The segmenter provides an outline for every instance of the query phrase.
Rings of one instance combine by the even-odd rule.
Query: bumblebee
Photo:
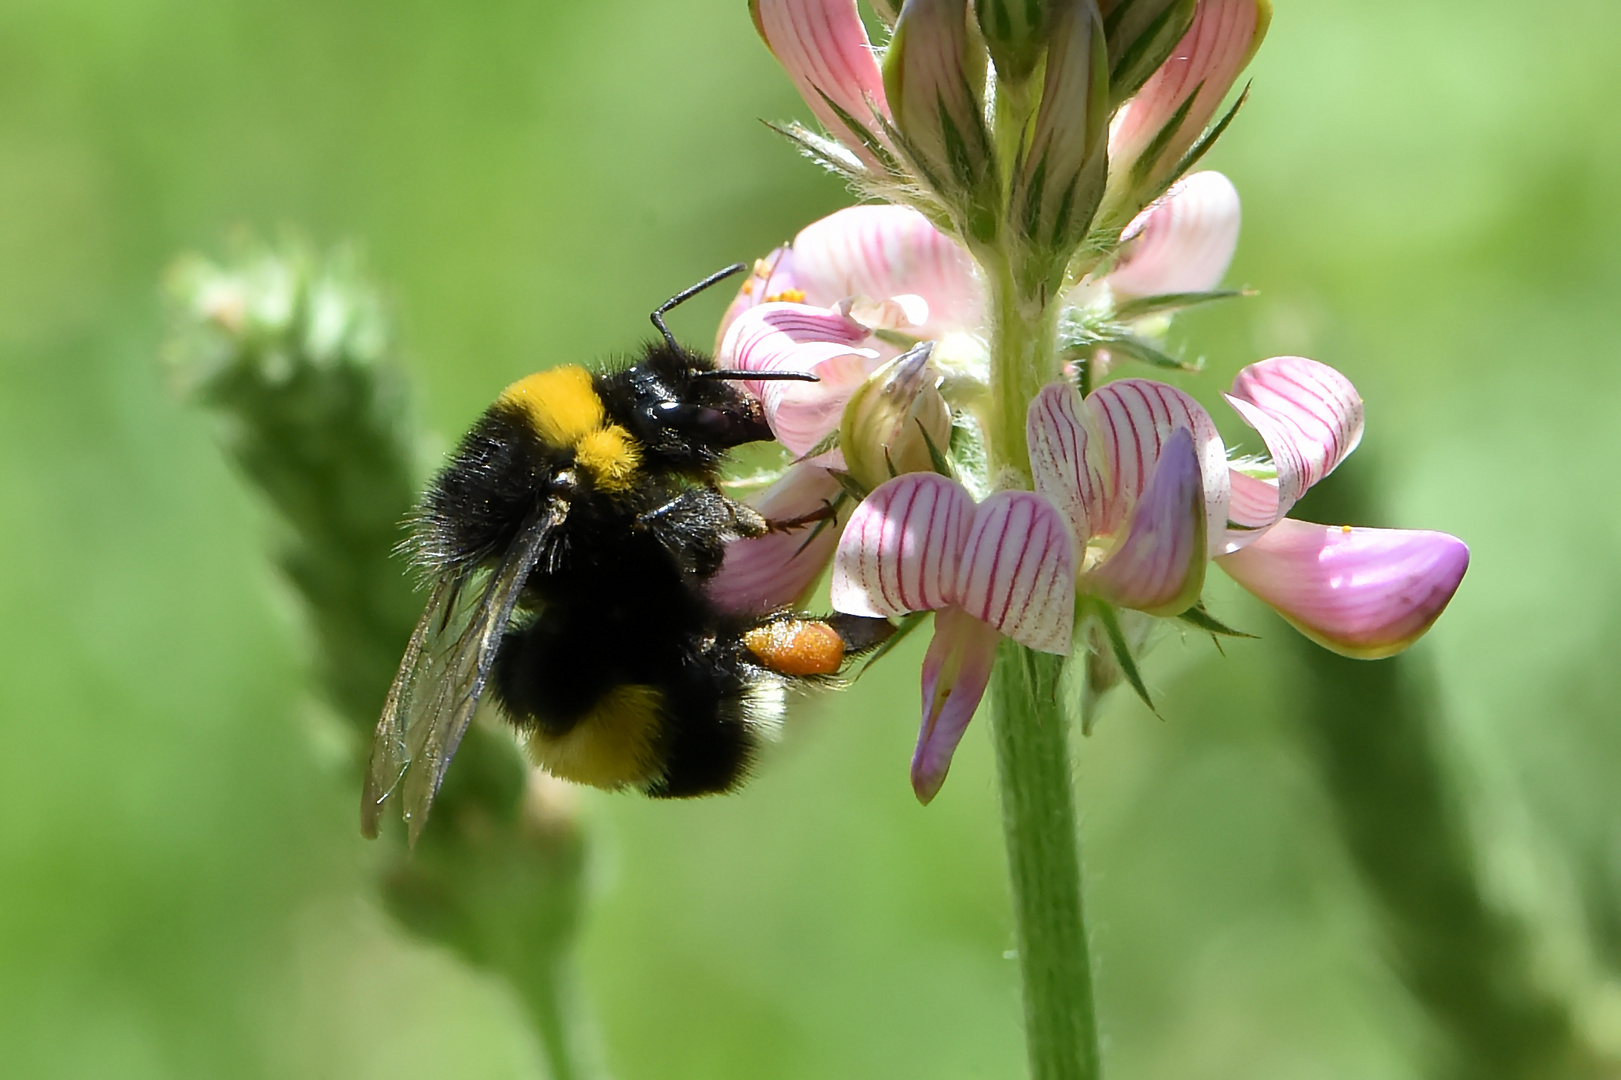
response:
[[[758,618],[728,615],[709,602],[703,586],[719,570],[727,542],[809,522],[771,522],[718,490],[718,473],[728,449],[772,437],[758,403],[736,384],[742,379],[814,377],[717,370],[709,357],[678,345],[662,318],[674,306],[745,267],[738,263],[667,300],[651,317],[660,335],[633,364],[595,373],[574,364],[535,373],[507,387],[469,431],[421,500],[408,546],[430,582],[426,608],[408,644],[376,729],[362,803],[362,832],[375,837],[383,805],[397,790],[413,843],[487,686],[536,764],[565,779],[608,789],[632,788],[665,799],[730,791],[746,778],[759,750],[781,724],[789,690],[837,675],[849,657],[881,644],[894,629],[886,620],[846,616],[812,619],[781,613]]]

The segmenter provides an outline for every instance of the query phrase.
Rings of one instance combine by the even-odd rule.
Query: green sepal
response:
[[[841,445],[841,429],[835,428],[806,453],[794,459],[794,464],[798,464],[830,452]]]
[[[949,479],[955,479],[955,472],[949,459],[939,448],[923,425],[921,420],[916,420],[928,450],[932,467],[936,473]]]
[[[1216,123],[1207,129],[1186,153],[1162,184],[1161,192],[1185,174],[1197,163],[1224,132],[1242,107],[1247,101],[1252,83],[1246,83],[1245,87],[1233,104]]]
[[[1092,606],[1109,640],[1113,657],[1128,681],[1143,702],[1156,717],[1160,715],[1154,705],[1126,640],[1114,607],[1106,602],[1093,600]]]
[[[1247,290],[1217,290],[1197,292],[1172,293],[1141,297],[1116,304],[1113,313],[1114,318],[1121,321],[1127,321],[1158,314],[1175,312],[1202,305],[1229,299],[1255,296],[1254,291]]]
[[[893,634],[876,648],[852,679],[858,678],[917,628],[932,612],[927,611],[911,612],[902,617],[897,628]]]
[[[1202,600],[1175,617],[1203,631],[1219,636],[1249,639],[1258,639],[1258,635],[1237,630],[1227,625],[1210,614]]]
[[[832,469],[826,471],[838,482],[844,493],[858,502],[864,501],[870,493],[854,476],[845,470]]]
[[[1184,99],[1178,108],[1160,129],[1132,165],[1130,176],[1130,186],[1133,191],[1143,188],[1155,165],[1178,133],[1186,119],[1203,85],[1201,80]],[[1141,200],[1144,205],[1152,201],[1151,197]]]
[[[1104,28],[1113,59],[1110,65],[1110,98],[1112,107],[1116,108],[1139,90],[1168,57],[1191,24],[1197,0],[1174,0],[1140,30],[1130,43],[1118,48],[1120,27],[1126,15],[1141,0],[1122,0],[1104,17]]]
[[[899,163],[889,148],[867,127],[859,122],[825,93],[818,88],[818,93],[824,102],[835,115],[886,170],[892,177],[900,177],[904,175]]]

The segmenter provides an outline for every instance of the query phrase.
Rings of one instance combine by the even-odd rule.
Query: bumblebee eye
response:
[[[653,404],[648,411],[651,419],[660,426],[668,427],[720,436],[730,433],[734,426],[734,420],[724,412],[715,408],[676,401],[663,401]]]

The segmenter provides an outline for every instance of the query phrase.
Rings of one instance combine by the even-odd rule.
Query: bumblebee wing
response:
[[[500,564],[478,590],[470,587],[472,572],[446,576],[435,583],[425,611],[410,639],[375,733],[362,804],[362,833],[375,837],[382,805],[399,789],[411,844],[418,838],[449,763],[472,720],[517,600],[549,537],[567,516],[567,501],[554,497],[529,517]]]

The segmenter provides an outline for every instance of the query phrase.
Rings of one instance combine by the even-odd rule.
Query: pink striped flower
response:
[[[832,603],[839,612],[884,617],[934,610],[934,633],[922,668],[922,724],[910,771],[917,798],[927,804],[943,784],[954,751],[987,686],[999,643],[1004,636],[1035,650],[1064,655],[1070,653],[1074,606],[1074,554],[1070,534],[1058,510],[1038,493],[1001,491],[977,504],[962,485],[932,472],[898,476],[881,485],[857,508],[840,537],[834,557]]]
[[[1209,291],[1221,284],[1236,250],[1241,220],[1240,196],[1230,180],[1217,171],[1202,171],[1188,175],[1171,187],[1164,197],[1143,211],[1123,232],[1121,252],[1106,280],[1114,297],[1119,299]]]
[[[1468,547],[1445,533],[1313,525],[1284,517],[1288,509],[1356,447],[1363,428],[1362,401],[1347,379],[1329,366],[1299,357],[1278,357],[1251,365],[1239,373],[1227,399],[1267,445],[1271,462],[1229,464],[1208,414],[1190,398],[1165,385],[1133,378],[1110,383],[1084,400],[1066,383],[1045,387],[1030,408],[1027,435],[1037,490],[1062,509],[1084,550],[1077,581],[1082,592],[1121,606],[1160,615],[1176,615],[1197,600],[1205,559],[1213,556],[1228,574],[1318,643],[1344,655],[1371,658],[1398,653],[1423,634],[1450,601],[1468,565]]]
[[[1332,471],[1359,443],[1363,428],[1363,403],[1350,381],[1329,366],[1301,357],[1276,357],[1241,370],[1226,398],[1243,420],[1261,436],[1271,457],[1270,466],[1235,466],[1232,471],[1231,523],[1219,562],[1230,577],[1264,601],[1314,641],[1344,656],[1375,659],[1400,652],[1425,632],[1446,607],[1468,567],[1469,551],[1461,539],[1439,532],[1314,525],[1284,517],[1307,489]]]

